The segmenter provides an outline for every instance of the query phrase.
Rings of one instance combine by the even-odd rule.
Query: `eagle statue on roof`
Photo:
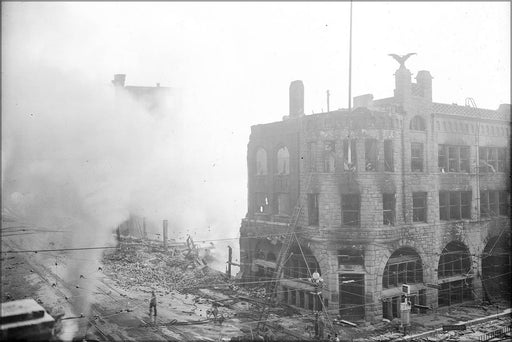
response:
[[[402,56],[395,54],[390,54],[388,55],[392,57],[400,64],[400,68],[405,68],[404,62],[405,64],[405,62],[410,56],[415,55],[417,54],[415,53],[409,53],[407,54]]]

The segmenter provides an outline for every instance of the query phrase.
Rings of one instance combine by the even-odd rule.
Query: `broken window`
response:
[[[258,213],[265,214],[269,213],[269,201],[268,197],[266,193],[257,192],[256,194],[255,192],[255,212]]]
[[[439,261],[438,270],[438,277],[440,278],[449,277],[453,276],[458,275],[468,274],[471,269],[471,258],[469,253],[466,247],[460,243],[455,242],[451,242],[444,248]]]
[[[282,288],[283,294],[283,301],[284,303],[288,303],[289,299],[288,292],[288,288],[283,286]]]
[[[311,172],[316,172],[316,142],[308,142],[307,145],[307,162],[306,169]]]
[[[439,193],[439,204],[440,220],[448,220],[471,219],[471,196],[472,196],[470,191],[458,192],[459,191],[451,192],[443,191]]]
[[[415,192],[417,193],[413,193],[413,222],[427,222],[427,193],[425,192]]]
[[[411,171],[414,172],[423,172],[423,143],[411,143]]]
[[[356,140],[354,139],[347,139],[343,141],[343,148],[344,166],[344,170],[347,171],[353,171],[357,169],[357,165],[356,144]]]
[[[342,197],[342,222],[344,226],[349,226],[358,227],[360,223],[360,198],[359,194],[343,194]]]
[[[384,161],[385,171],[392,172],[394,171],[394,167],[393,148],[393,141],[391,140],[384,140]]]
[[[256,174],[259,175],[266,175],[267,173],[267,155],[266,150],[260,147],[257,151],[256,156]]]
[[[438,165],[440,172],[470,172],[469,155],[469,146],[463,146],[439,145],[438,150]]]
[[[410,124],[410,129],[413,130],[421,131],[425,131],[426,127],[425,122],[423,118],[419,116],[416,116],[412,118]]]
[[[468,277],[467,279],[459,280],[445,283],[441,284],[440,288],[438,292],[438,306],[447,306],[473,300],[473,293],[472,289],[473,285],[472,283],[473,279]]]
[[[482,217],[505,216],[509,216],[508,192],[504,191],[480,191],[480,212]]]
[[[341,265],[364,265],[364,254],[362,249],[358,248],[343,248],[345,249],[338,250],[338,264]]]
[[[286,146],[280,148],[277,153],[277,173],[281,175],[284,175],[289,174],[289,154],[288,150]]]
[[[500,172],[505,172],[506,170],[506,163],[507,149],[505,148],[497,148],[497,154],[498,158],[497,171]]]
[[[274,194],[274,214],[277,215],[285,216],[289,216],[290,212],[290,197],[288,193],[277,193],[279,194]]]
[[[393,226],[395,223],[395,194],[383,194],[383,224],[385,225],[389,225]]]
[[[350,274],[347,273],[343,274],[339,274],[339,314],[344,320],[355,321],[360,320],[365,318],[365,284],[364,274]]]
[[[375,139],[366,139],[365,142],[365,170],[368,171],[377,171],[377,140]]]
[[[506,156],[508,152],[506,148],[486,147],[479,147],[479,169],[481,173],[502,172],[506,172]]]
[[[499,194],[499,215],[502,216],[509,216],[509,209],[508,192],[504,191],[500,191]]]
[[[317,194],[308,194],[308,222],[310,226],[318,226],[319,224],[319,206],[318,199],[319,195]]]
[[[330,173],[334,173],[335,171],[335,148],[336,146],[335,141],[325,141],[324,144],[324,172]]]
[[[419,256],[413,249],[407,248],[401,248],[394,252],[388,261],[384,270],[382,284],[383,282],[383,288],[389,288],[401,286],[403,284],[411,284],[423,282],[422,264]]]

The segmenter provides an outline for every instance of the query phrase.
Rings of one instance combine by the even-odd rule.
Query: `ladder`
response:
[[[280,280],[289,252],[294,241],[295,231],[302,211],[302,207],[300,204],[300,198],[298,201],[289,220],[289,224],[284,241],[276,261],[276,268],[274,272],[272,280],[267,283],[266,291],[268,303],[261,310],[256,329],[257,333],[264,330],[270,309],[271,305],[275,303],[276,300],[278,284]]]
[[[277,290],[279,282],[291,248],[296,238],[295,234],[301,215],[303,208],[301,204],[300,195],[299,196],[296,205],[289,219],[287,232],[286,233],[285,238],[276,261],[276,268],[273,274],[272,280],[267,283],[266,292],[268,301],[260,313],[256,329],[257,333],[264,330],[270,309],[271,306],[276,302]],[[312,173],[310,173],[304,191],[307,192],[312,178]],[[301,189],[299,187],[299,193],[301,193]]]

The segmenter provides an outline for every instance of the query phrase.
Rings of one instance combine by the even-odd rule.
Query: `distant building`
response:
[[[355,321],[376,321],[400,316],[401,284],[410,284],[413,312],[491,297],[502,290],[510,291],[510,105],[500,105],[497,110],[479,109],[469,98],[465,106],[432,102],[432,77],[428,71],[419,71],[413,83],[409,69],[402,66],[396,71],[394,97],[374,100],[371,94],[355,97],[353,111],[339,110],[304,116],[304,88],[301,81],[293,81],[290,87],[290,114],[282,121],[252,126],[248,148],[248,212],[240,227],[241,269],[246,279],[263,279],[272,277],[289,224],[297,222],[295,231],[298,241],[284,258],[284,271],[278,292],[281,300],[297,307],[312,310],[321,308],[320,299],[314,296],[314,286],[307,280],[316,269],[325,282],[321,300],[330,313]]]
[[[169,110],[178,110],[181,102],[181,94],[179,89],[167,87],[161,87],[159,82],[154,86],[141,86],[125,85],[126,79],[126,74],[115,74],[112,83],[115,87],[117,91],[124,91],[135,100],[142,104],[147,111],[153,115],[157,113],[160,115],[173,115]],[[159,228],[155,227],[150,222],[146,222],[145,218],[130,214],[130,217],[116,228],[118,235],[140,238],[155,237],[151,232],[158,231]]]
[[[160,83],[156,83],[156,86],[141,86],[125,85],[126,78],[126,74],[115,74],[112,83],[117,89],[123,89],[136,100],[140,102],[150,111],[155,111],[161,108],[165,103],[164,101],[167,97],[167,100],[171,99],[176,99],[176,89],[168,87],[161,87]]]

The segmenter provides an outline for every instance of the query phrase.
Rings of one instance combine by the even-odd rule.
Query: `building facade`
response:
[[[476,108],[471,100],[464,106],[432,102],[432,77],[428,71],[419,71],[413,83],[410,71],[402,64],[395,74],[394,97],[375,100],[371,94],[354,97],[354,110],[337,110],[319,114],[304,115],[304,87],[300,80],[290,84],[290,113],[282,121],[252,126],[247,155],[248,173],[248,212],[241,225],[241,269],[245,279],[268,279],[272,277],[290,224],[295,226],[296,242],[285,259],[278,295],[282,301],[306,310],[319,310],[324,305],[330,313],[352,321],[375,321],[400,317],[400,299],[403,284],[410,284],[413,311],[418,313],[471,300],[491,299],[495,293],[509,289],[510,273],[510,104],[505,104],[494,110]],[[314,296],[314,287],[308,279],[316,269],[325,281],[321,296]]]

